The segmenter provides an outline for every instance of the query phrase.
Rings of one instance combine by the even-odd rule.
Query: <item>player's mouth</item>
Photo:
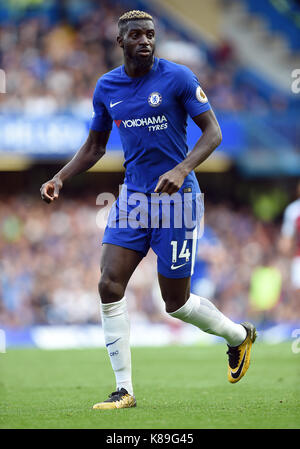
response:
[[[151,53],[150,49],[146,48],[139,50],[136,52],[140,55],[145,56],[149,56]]]

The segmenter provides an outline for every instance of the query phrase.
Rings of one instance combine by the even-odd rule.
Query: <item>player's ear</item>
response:
[[[117,37],[117,41],[118,45],[122,48],[124,48],[124,41],[123,36],[119,35]]]

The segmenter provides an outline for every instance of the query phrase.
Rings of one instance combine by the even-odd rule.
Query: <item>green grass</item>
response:
[[[227,382],[227,358],[223,344],[205,347],[132,348],[133,377],[138,408],[109,411],[92,411],[91,406],[96,402],[105,399],[115,386],[105,349],[93,349],[46,351],[34,349],[10,350],[5,354],[0,354],[0,428],[52,428],[85,429],[89,428],[118,429],[173,429],[276,428],[300,428],[299,388],[300,355],[292,352],[290,343],[268,345],[257,342],[253,348],[251,365],[247,374],[239,383],[232,385]]]

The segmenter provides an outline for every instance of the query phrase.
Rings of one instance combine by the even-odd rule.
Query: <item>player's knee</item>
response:
[[[174,312],[180,308],[184,305],[188,298],[184,295],[175,295],[163,294],[163,299],[165,303],[165,308],[167,313],[171,313]]]
[[[98,287],[98,289],[100,297],[102,303],[109,303],[121,300],[124,296],[124,289],[123,285],[119,282],[106,275],[102,275],[99,282]]]

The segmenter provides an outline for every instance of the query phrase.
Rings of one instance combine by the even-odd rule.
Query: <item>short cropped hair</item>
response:
[[[129,21],[140,20],[149,20],[153,21],[153,17],[150,14],[143,11],[137,10],[132,10],[125,13],[121,16],[120,17],[118,21],[118,25],[119,31],[121,35],[124,33],[126,25],[127,25]]]

